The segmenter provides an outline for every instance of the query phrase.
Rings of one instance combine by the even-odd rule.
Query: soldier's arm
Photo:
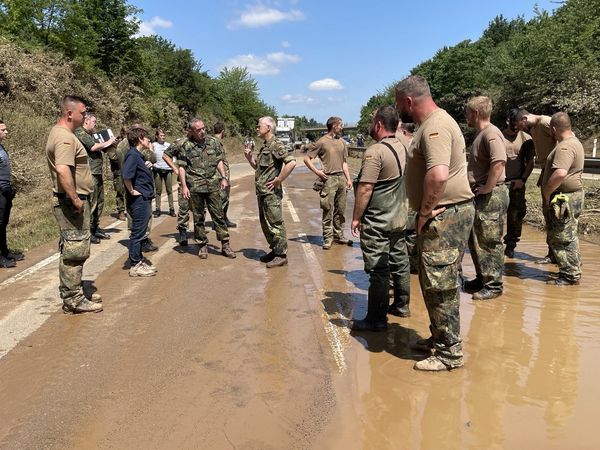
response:
[[[109,147],[112,146],[116,139],[116,137],[113,137],[108,140],[102,143],[96,143],[91,147],[90,151],[94,152],[95,151],[100,151],[105,150]]]
[[[351,226],[351,232],[354,237],[359,237],[360,231],[360,221],[367,207],[372,195],[374,187],[374,183],[359,182],[355,194],[355,201]]]
[[[346,161],[344,161],[343,166],[343,172],[346,179],[346,186],[348,190],[351,190],[352,188],[352,180],[350,176],[349,169],[348,165]]]
[[[423,197],[420,208],[418,212],[417,233],[420,233],[426,222],[441,213],[445,211],[445,208],[436,208],[444,193],[449,173],[449,168],[445,165],[436,165],[427,170],[424,178],[423,187]]]
[[[162,157],[163,159],[169,166],[173,171],[174,173],[178,173],[178,169],[177,165],[173,162],[173,159],[167,154],[165,153],[164,152]]]
[[[256,159],[252,152],[252,146],[250,143],[246,143],[244,147],[244,155],[249,163],[254,170],[257,166]]]
[[[314,157],[310,155],[306,155],[305,157],[304,155],[304,162],[307,167],[316,175],[324,181],[328,179],[328,176],[321,170],[316,167],[314,163]]]
[[[75,211],[79,213],[83,210],[83,202],[78,196],[76,192],[75,182],[73,178],[70,166],[62,164],[57,164],[56,167],[57,179],[58,183],[61,187],[65,194],[71,201],[73,205]]]

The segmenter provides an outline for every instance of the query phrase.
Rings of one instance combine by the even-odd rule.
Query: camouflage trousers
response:
[[[428,222],[418,236],[418,247],[420,255],[419,266],[419,281],[423,296],[430,320],[430,327],[436,355],[443,362],[450,367],[462,365],[463,354],[460,333],[460,319],[459,272],[461,261],[467,245],[469,234],[472,228],[475,213],[473,204],[469,202],[448,207],[445,211]]]
[[[323,212],[322,219],[323,237],[325,241],[330,241],[334,239],[343,237],[343,228],[345,221],[344,215],[346,206],[346,180],[344,174],[331,174],[326,181],[323,188],[320,192],[320,206]]]
[[[111,161],[111,169],[113,180],[113,186],[115,193],[116,206],[117,212],[125,211],[125,190],[123,181],[118,163]]]
[[[99,228],[99,221],[103,211],[104,203],[104,188],[103,179],[102,175],[92,174],[93,184],[93,191],[91,195],[91,223],[90,227],[93,234]]]
[[[509,202],[507,210],[507,227],[506,234],[504,237],[504,243],[506,246],[514,248],[520,240],[522,229],[523,220],[526,214],[527,209],[526,204],[526,190],[524,187],[521,189],[509,189]]]
[[[580,279],[581,275],[581,258],[579,249],[578,230],[578,218],[583,210],[584,202],[584,192],[582,190],[566,194],[569,198],[569,214],[565,218],[558,219],[553,212],[552,208],[548,208],[550,212],[547,217],[547,235],[550,248],[556,259],[559,269],[559,275],[571,281],[576,281]]]
[[[192,212],[194,224],[194,239],[201,245],[207,244],[208,240],[205,229],[205,212],[207,208],[211,216],[215,228],[218,242],[229,241],[229,235],[227,227],[224,220],[221,196],[220,191],[214,191],[210,192],[192,192],[189,201],[189,205]]]
[[[257,198],[258,202],[259,216],[261,227],[264,235],[270,247],[275,254],[280,255],[286,255],[288,248],[286,230],[283,219],[282,202],[282,192],[273,192],[275,193],[264,195],[259,195]]]
[[[405,238],[411,273],[417,273],[419,264],[419,259],[417,247],[417,235],[416,228],[417,212],[416,212],[409,208],[407,217],[407,221],[405,233]]]
[[[230,190],[230,181],[228,178],[228,184],[227,188],[220,191],[223,208],[223,215],[226,220],[227,218],[227,214],[229,206]]]
[[[410,299],[410,270],[404,232],[392,233],[386,232],[363,225],[360,235],[360,242],[363,258],[365,272],[369,273],[368,309],[366,320],[377,322],[387,322],[387,313],[389,305],[389,297],[390,277],[393,285],[394,304],[401,308],[409,305]]]
[[[503,227],[509,198],[507,186],[503,184],[494,188],[489,194],[475,196],[475,216],[468,243],[478,279],[482,281],[484,287],[494,292],[502,292],[503,288],[504,252],[502,241]]]
[[[188,227],[189,219],[189,214],[190,208],[189,201],[183,197],[181,182],[178,182],[178,206],[177,225],[177,229],[180,230],[186,231]]]
[[[90,255],[90,221],[91,205],[88,200],[84,200],[84,208],[82,213],[75,213],[70,199],[54,197],[53,210],[60,231],[59,244],[60,259],[59,264],[59,292],[64,304],[71,307],[78,305],[84,298],[82,279],[83,265]]]

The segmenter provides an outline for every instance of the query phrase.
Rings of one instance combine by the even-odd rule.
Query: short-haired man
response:
[[[370,127],[370,136],[377,142],[366,149],[358,177],[358,183],[355,193],[355,202],[351,227],[353,236],[359,237],[363,256],[365,271],[369,274],[368,309],[366,317],[361,320],[354,320],[351,327],[354,331],[382,331],[388,329],[387,314],[390,309],[389,296],[390,273],[393,281],[394,297],[391,310],[396,316],[409,317],[410,279],[410,270],[404,233],[408,208],[404,184],[407,149],[395,136],[396,129],[398,125],[398,115],[394,106],[385,106],[377,109],[373,115]]]
[[[189,123],[190,138],[181,144],[181,152],[178,158],[179,172],[184,198],[189,199],[194,221],[194,236],[200,246],[199,257],[205,260],[208,256],[208,241],[205,229],[205,210],[208,209],[216,229],[217,238],[222,244],[221,254],[228,258],[236,258],[235,252],[231,249],[228,230],[224,220],[220,189],[225,189],[228,184],[223,163],[224,155],[222,147],[216,139],[206,135],[206,129],[203,121],[196,118]]]
[[[126,136],[127,132],[127,128],[122,126],[119,135],[111,147],[107,149],[107,154],[109,159],[110,167],[113,179],[113,188],[115,192],[116,210],[117,214],[116,219],[124,221],[126,220],[125,207],[125,190],[121,173],[119,160],[117,154],[117,148],[120,143],[127,140]]]
[[[508,111],[506,121],[506,128],[502,130],[505,140],[507,159],[505,170],[506,174],[506,182],[510,183],[509,192],[509,204],[507,210],[507,229],[504,238],[505,249],[503,254],[510,258],[514,258],[514,251],[522,233],[522,223],[527,211],[526,204],[526,183],[534,167],[535,148],[530,135],[519,129],[518,124],[518,109],[513,108]]]
[[[466,107],[467,124],[476,129],[477,134],[472,145],[468,166],[468,176],[471,189],[475,195],[475,219],[469,239],[469,247],[477,275],[475,279],[465,282],[465,290],[473,292],[473,300],[486,300],[496,298],[503,293],[503,280],[504,258],[502,240],[504,220],[508,203],[508,190],[505,183],[506,147],[502,133],[490,120],[492,109],[492,100],[484,95],[470,98]]]
[[[9,221],[12,204],[16,191],[11,181],[11,165],[9,155],[2,143],[8,135],[7,125],[0,119],[0,267],[5,268],[16,267],[16,261],[24,259],[23,253],[14,253],[9,251],[7,243],[7,228]]]
[[[92,242],[97,243],[99,239],[110,239],[109,235],[99,228],[99,221],[102,214],[104,203],[103,164],[103,153],[108,148],[114,144],[115,136],[102,143],[96,143],[92,135],[95,129],[97,120],[94,115],[90,114],[86,116],[82,126],[75,130],[75,134],[85,148],[88,154],[94,187],[91,200],[92,209],[91,214],[91,236]]]
[[[245,142],[244,154],[251,167],[255,169],[255,184],[261,227],[270,248],[270,252],[260,257],[260,261],[266,263],[267,268],[284,266],[288,264],[287,255],[288,244],[282,209],[282,200],[283,194],[282,183],[291,173],[297,164],[295,158],[289,154],[284,144],[275,137],[276,121],[271,117],[266,116],[259,119],[256,129],[258,135],[263,141],[262,145],[255,156],[252,151],[253,147],[253,142]]]
[[[220,144],[223,150],[224,157],[223,162],[225,173],[227,180],[227,187],[221,190],[221,195],[223,207],[223,213],[225,222],[228,228],[233,228],[237,227],[237,224],[230,221],[227,214],[229,209],[230,199],[231,180],[229,163],[228,163],[224,146],[223,141],[225,134],[225,126],[223,122],[217,122],[213,127],[213,136]]]
[[[537,185],[541,188],[546,164],[546,159],[555,147],[556,141],[550,129],[550,123],[551,117],[546,115],[540,115],[532,114],[523,109],[518,112],[519,128],[522,130],[530,133],[534,142],[536,159],[542,170],[538,179]],[[555,257],[552,253],[549,242],[547,242],[548,246],[547,255],[543,258],[539,259],[536,263],[541,264],[552,264],[556,263]],[[543,201],[542,204],[543,215],[547,226],[549,212]]]
[[[189,200],[183,196],[183,189],[180,176],[178,178],[178,202],[177,225],[177,229],[178,235],[177,240],[180,246],[185,247],[188,245],[187,233],[187,229],[189,221],[189,213],[190,209]],[[187,130],[187,137],[174,142],[169,148],[165,150],[162,157],[165,162],[173,169],[174,173],[179,173],[179,168],[175,161],[179,160],[183,145],[192,137],[189,127]]]
[[[67,314],[71,314],[102,311],[101,297],[95,293],[89,301],[84,295],[82,280],[83,266],[90,254],[90,214],[91,210],[90,197],[93,191],[93,182],[86,150],[74,134],[75,130],[83,124],[86,113],[86,105],[84,100],[76,96],[65,96],[61,103],[61,115],[56,125],[51,129],[46,146],[47,160],[53,185],[54,204],[53,210],[60,232],[59,290],[63,303],[63,311]]]
[[[320,206],[323,212],[322,218],[323,240],[322,248],[325,250],[330,249],[333,243],[344,245],[352,245],[351,241],[344,236],[343,229],[345,221],[346,191],[352,188],[352,184],[347,163],[348,151],[345,141],[340,137],[343,129],[342,119],[338,117],[330,117],[326,123],[328,132],[315,143],[309,144],[307,154],[304,158],[304,163],[324,184],[320,192]],[[314,163],[314,158],[320,158],[322,165],[322,169],[318,169]]]
[[[578,231],[578,218],[583,210],[584,194],[581,176],[583,171],[585,154],[581,143],[572,131],[570,118],[567,113],[560,112],[553,115],[550,122],[550,127],[553,137],[557,140],[557,145],[547,157],[542,182],[542,189],[543,201],[549,212],[547,216],[547,225],[548,241],[559,268],[558,278],[549,280],[548,283],[561,286],[578,284],[581,276],[581,259],[579,250]]]
[[[396,103],[402,121],[415,123],[419,126],[413,137],[409,150],[405,182],[409,204],[418,214],[416,227],[418,235],[418,247],[421,255],[419,263],[419,281],[430,319],[431,338],[423,342],[434,349],[435,354],[415,364],[415,370],[442,371],[464,366],[460,334],[459,269],[474,218],[473,194],[468,183],[465,142],[459,126],[449,114],[434,103],[427,80],[415,74],[401,81],[396,87]]]

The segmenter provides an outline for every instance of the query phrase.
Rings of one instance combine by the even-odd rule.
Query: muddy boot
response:
[[[15,261],[20,261],[24,260],[25,257],[23,253],[17,252],[10,252],[4,257],[7,259]]]
[[[84,298],[79,304],[75,305],[71,305],[63,304],[62,310],[66,314],[79,314],[91,312],[99,312],[103,310],[103,307],[101,303],[97,303],[91,302]]]
[[[455,367],[451,367],[444,364],[440,359],[435,356],[431,356],[414,364],[414,370],[437,372],[438,371],[445,371],[460,367],[462,367],[462,364]]]
[[[273,260],[267,263],[266,266],[268,268],[279,267],[284,266],[288,264],[288,260],[286,256],[287,255],[276,255]]]
[[[484,288],[477,292],[476,292],[472,295],[472,299],[475,300],[490,300],[498,297],[502,295],[502,291],[494,291],[487,288]]]
[[[272,261],[276,256],[276,254],[272,251],[270,251],[270,252],[264,255],[260,256],[259,260],[264,263],[268,263]]]
[[[93,293],[90,298],[89,301],[95,303],[102,303],[102,297],[101,295],[97,293]]]
[[[0,257],[0,267],[3,268],[11,268],[16,267],[16,263],[14,260],[6,258],[7,257],[1,256]]]
[[[332,239],[325,239],[323,243],[322,247],[324,250],[328,250],[331,249],[333,241]]]
[[[413,349],[422,350],[432,350],[434,347],[433,338],[431,335],[429,338],[425,339],[422,338],[418,339],[412,347]]]
[[[483,287],[483,283],[481,279],[477,277],[476,278],[472,280],[468,280],[464,281],[463,286],[463,291],[466,292],[471,293],[479,291],[484,288]]]
[[[200,259],[207,259],[208,255],[208,248],[207,244],[203,244],[201,245],[200,246],[199,253],[198,255]]]
[[[556,260],[553,255],[548,255],[543,258],[539,259],[535,261],[535,264],[545,265],[546,264],[556,264]]]
[[[176,214],[174,209],[172,208],[170,208],[169,211],[169,216],[174,217],[176,217]]]
[[[224,256],[228,258],[235,259],[236,255],[234,251],[232,250],[230,245],[228,241],[222,243],[222,247],[221,254]]]
[[[400,317],[410,317],[411,313],[410,312],[409,305],[407,304],[403,305],[395,304],[391,304],[388,308],[388,313],[395,316]]]
[[[340,245],[344,245],[351,246],[353,245],[353,241],[349,239],[342,235],[343,236],[341,236],[334,238],[333,242]]]
[[[237,226],[237,224],[231,221],[227,218],[225,218],[225,223],[228,229],[229,228],[236,228]]]

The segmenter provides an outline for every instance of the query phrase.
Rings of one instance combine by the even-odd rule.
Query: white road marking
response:
[[[292,220],[296,223],[300,222],[300,219],[291,201],[287,198],[284,200],[289,211],[291,216],[292,216]]]

